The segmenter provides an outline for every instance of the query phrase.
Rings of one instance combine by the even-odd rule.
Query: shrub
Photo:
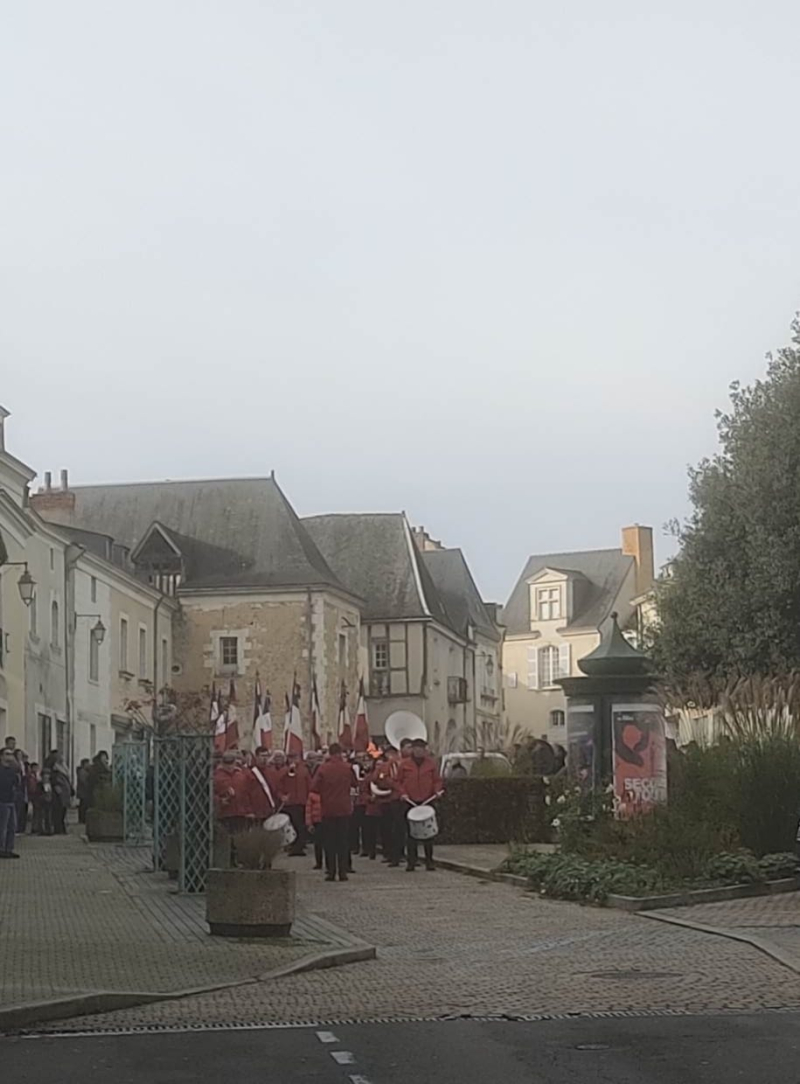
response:
[[[548,839],[549,833],[545,817],[544,790],[542,782],[520,777],[503,776],[486,778],[472,777],[448,781],[446,794],[440,803],[440,843],[481,843],[542,842]]]
[[[777,853],[763,856],[758,862],[759,869],[764,880],[776,880],[796,876],[798,872],[798,858],[792,853]]]
[[[618,860],[590,860],[576,855],[560,854],[545,855],[518,853],[512,855],[506,863],[507,870],[527,877],[531,886],[539,890],[542,895],[566,900],[604,902],[610,894],[641,896],[663,891],[668,886],[658,870]]]
[[[705,878],[716,883],[731,885],[754,883],[764,880],[764,876],[757,860],[751,853],[744,851],[733,853],[721,853],[714,856],[708,861],[705,870]]]

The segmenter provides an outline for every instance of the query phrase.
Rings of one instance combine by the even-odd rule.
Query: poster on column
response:
[[[596,783],[597,767],[597,721],[595,709],[592,705],[570,705],[567,714],[567,765],[570,776],[586,791],[593,789]]]
[[[647,811],[667,800],[667,761],[664,716],[657,706],[644,704],[614,705],[612,713],[614,788],[618,816],[625,818]]]

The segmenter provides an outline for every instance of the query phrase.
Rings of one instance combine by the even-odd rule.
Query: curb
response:
[[[643,897],[632,897],[612,894],[608,896],[605,906],[637,913],[668,908],[688,906],[787,893],[800,890],[800,879],[796,876],[777,880],[752,884],[724,886],[716,888],[700,889],[657,896]]]
[[[120,991],[96,991],[71,997],[2,1008],[0,1012],[0,1033],[50,1021],[108,1012],[161,1002],[173,1001],[278,979],[301,973],[344,966],[353,963],[376,959],[376,947],[363,942],[355,947],[320,952],[255,977],[225,983],[166,992]]]
[[[718,936],[749,945],[771,958],[796,974],[800,975],[800,959],[789,954],[779,947],[758,936],[738,932],[731,928],[715,927],[685,919],[653,912],[641,912],[640,917],[694,930],[712,935]]]
[[[453,860],[435,857],[435,865],[439,868],[484,880],[511,884],[518,887],[527,888],[528,884],[527,878],[512,874],[505,873],[499,870],[492,870],[459,862]]]

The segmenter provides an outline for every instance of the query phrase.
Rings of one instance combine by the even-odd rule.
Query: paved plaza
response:
[[[21,860],[1,863],[0,872],[0,1010],[101,992],[114,993],[133,992],[159,994],[253,981],[276,971],[355,944],[356,939],[305,912],[296,924],[293,938],[254,944],[235,943],[210,937],[204,919],[204,897],[179,896],[171,891],[166,875],[148,872],[148,849],[85,844],[76,825],[66,837],[25,837],[17,841]]]
[[[381,863],[357,859],[357,872],[347,884],[328,884],[310,869],[310,860],[296,859],[303,908],[379,947],[377,960],[334,970],[299,974],[208,994],[52,1024],[51,1030],[100,1030],[110,1028],[224,1026],[264,1023],[508,1015],[513,1016],[617,1011],[718,1012],[800,1007],[800,975],[753,946],[697,930],[618,911],[543,900],[512,886],[447,872],[390,870]],[[691,911],[702,911],[704,924],[715,925],[744,917],[750,925],[784,917],[783,936],[791,936],[789,921],[800,908],[797,894],[675,910],[682,921],[691,920]],[[216,959],[217,945],[207,938],[209,960]]]

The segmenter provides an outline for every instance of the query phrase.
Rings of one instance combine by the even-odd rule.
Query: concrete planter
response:
[[[232,937],[285,937],[289,935],[295,916],[296,874],[292,871],[282,870],[210,869],[207,876],[206,889],[206,918],[212,935]]]
[[[89,809],[86,815],[85,831],[90,842],[118,842],[124,839],[123,815],[121,811],[112,811]]]
[[[180,866],[180,838],[178,833],[173,833],[165,837],[164,850],[164,868],[167,873],[170,880],[177,880]]]

